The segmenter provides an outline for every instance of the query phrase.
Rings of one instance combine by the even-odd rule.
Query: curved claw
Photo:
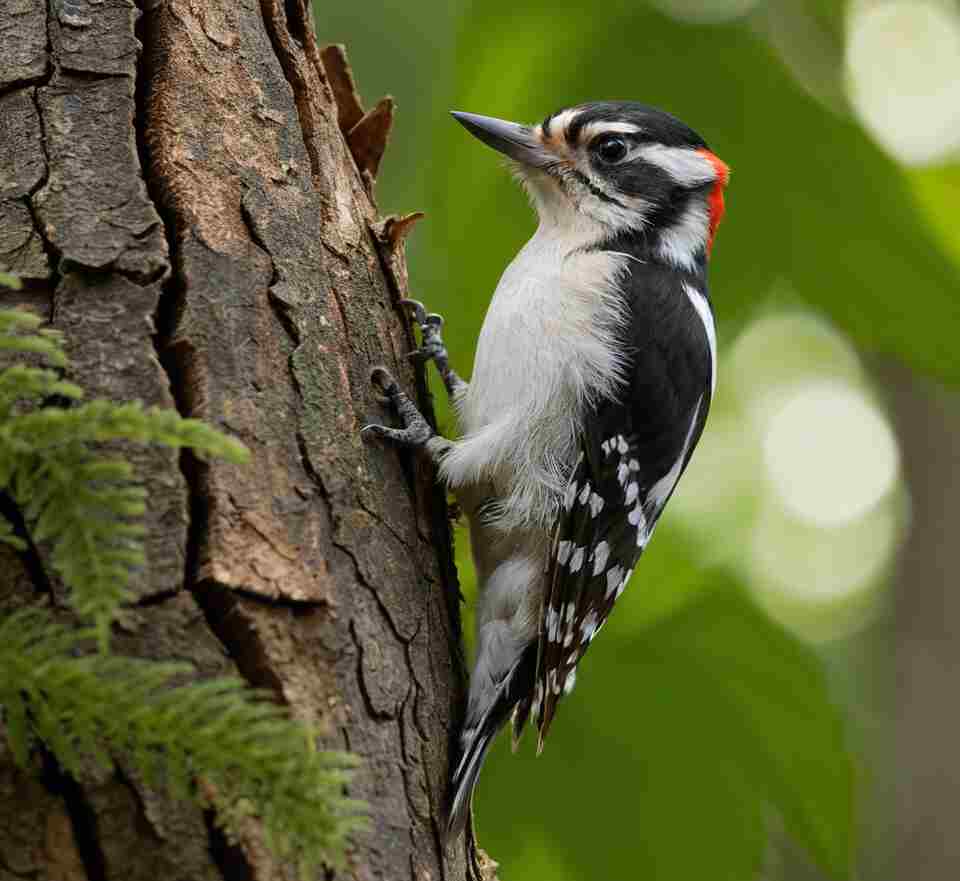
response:
[[[389,371],[384,366],[374,366],[370,372],[370,379],[371,383],[380,389],[388,398],[396,394],[399,389],[397,382]]]

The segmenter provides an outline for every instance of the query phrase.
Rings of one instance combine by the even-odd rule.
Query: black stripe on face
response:
[[[541,126],[542,135],[545,140],[549,139],[551,122],[557,114],[556,113],[552,113],[545,118],[542,123]]]
[[[592,183],[588,177],[576,169],[571,169],[570,174],[579,182],[589,189],[590,192],[604,202],[615,205],[625,210],[629,210],[627,206]]]
[[[590,121],[589,114],[582,112],[576,115],[568,125],[565,134],[565,140],[570,147],[576,147],[578,143],[580,134],[584,126]]]

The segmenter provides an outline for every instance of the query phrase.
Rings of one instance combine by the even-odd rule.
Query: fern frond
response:
[[[15,364],[0,372],[0,414],[4,419],[9,418],[16,403],[21,401],[37,403],[48,397],[56,395],[65,398],[77,400],[83,397],[83,391],[79,386],[62,380],[54,370],[30,367],[20,364]]]
[[[98,400],[69,407],[51,406],[51,399],[80,400],[84,392],[51,369],[14,363],[0,371],[0,489],[16,501],[34,541],[50,544],[52,565],[71,589],[71,601],[91,630],[65,631],[39,610],[20,611],[0,621],[0,711],[15,759],[25,765],[34,740],[41,739],[67,770],[77,776],[92,758],[109,769],[112,754],[125,754],[149,784],[213,807],[229,834],[238,837],[246,819],[255,813],[262,819],[268,846],[306,866],[341,861],[347,834],[360,823],[360,805],[342,795],[355,761],[345,754],[316,752],[312,735],[273,704],[232,678],[181,684],[192,671],[190,665],[157,663],[107,655],[110,624],[120,604],[129,598],[130,575],[144,565],[143,528],[145,493],[126,460],[105,456],[95,445],[114,440],[193,448],[200,457],[217,456],[237,463],[247,459],[244,447],[197,420],[183,419],[175,411]],[[40,356],[55,369],[66,364],[60,334],[41,327],[41,319],[26,312],[0,310],[0,350]],[[0,543],[24,548],[12,525],[0,516]],[[93,641],[101,652],[89,651]]]
[[[76,776],[91,757],[110,766],[107,752],[127,755],[149,785],[218,809],[218,816],[231,835],[239,836],[244,818],[254,812],[261,818],[269,841],[278,854],[314,866],[321,862],[340,863],[347,835],[361,824],[361,803],[347,799],[342,792],[357,761],[345,754],[316,751],[312,732],[287,716],[283,709],[232,678],[175,684],[193,670],[189,665],[162,663],[83,652],[91,633],[65,631],[38,609],[16,612],[0,623],[0,698],[13,755],[25,765],[33,738],[44,740],[67,770]]]
[[[61,379],[57,371],[15,363],[0,371],[0,491],[7,491],[19,506],[35,541],[50,541],[52,565],[71,589],[71,601],[80,613],[93,621],[101,650],[108,646],[110,624],[119,606],[130,598],[129,583],[132,573],[144,565],[143,527],[138,521],[145,511],[145,492],[128,464],[120,459],[104,458],[94,445],[117,440],[178,448],[191,447],[201,459],[214,456],[238,463],[247,460],[246,448],[202,422],[183,418],[174,410],[97,400],[69,407],[41,406],[52,397],[70,400],[83,398],[82,388]],[[0,310],[0,349],[39,354],[57,368],[66,364],[60,333],[41,327],[42,318],[19,310]],[[8,525],[0,527],[0,541],[10,544],[18,542]]]
[[[66,356],[63,350],[62,335],[58,330],[41,327],[43,319],[29,312],[15,309],[0,310],[0,350],[17,351],[42,355],[54,366],[63,367],[66,363]]]
[[[0,271],[0,286],[18,290],[22,288],[22,282],[18,276],[7,272]]]
[[[27,549],[27,544],[19,537],[14,533],[13,526],[6,518],[0,517],[0,544],[4,544],[13,548],[18,551],[23,551]]]
[[[246,448],[201,422],[180,417],[175,411],[97,400],[68,409],[47,407],[16,415],[0,425],[0,489],[8,486],[37,542],[50,541],[52,565],[71,589],[71,602],[80,614],[93,620],[100,647],[107,649],[110,624],[119,606],[130,599],[129,582],[132,573],[144,565],[143,528],[139,520],[145,510],[145,489],[136,482],[132,468],[123,460],[97,458],[91,444],[115,440],[156,443],[175,448],[188,446],[201,455],[216,455],[238,463],[246,458]],[[43,379],[32,373],[33,382],[43,385]]]
[[[106,400],[96,400],[67,409],[53,407],[35,411],[21,416],[4,431],[13,450],[39,452],[71,443],[78,444],[119,440],[126,440],[144,444],[154,443],[175,448],[189,447],[202,456],[216,456],[238,464],[247,460],[247,453],[243,445],[198,420],[181,417],[176,411],[157,407],[145,408],[138,402],[119,404]]]

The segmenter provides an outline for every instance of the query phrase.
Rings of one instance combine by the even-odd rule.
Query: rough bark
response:
[[[424,881],[484,876],[471,844],[443,852],[439,835],[449,756],[463,693],[456,583],[444,497],[425,463],[359,440],[363,422],[391,418],[369,384],[369,366],[386,363],[428,408],[425,384],[404,359],[414,340],[395,302],[406,284],[402,239],[410,219],[380,219],[371,193],[393,113],[389,98],[364,112],[341,49],[318,49],[306,0],[146,0],[139,9],[131,0],[9,0],[0,14],[0,263],[28,280],[24,292],[0,292],[0,306],[18,302],[41,313],[66,334],[72,377],[93,395],[170,406],[218,426],[247,444],[254,462],[241,468],[153,450],[132,453],[149,489],[148,566],[136,584],[138,603],[116,634],[115,650],[139,657],[189,659],[203,676],[237,671],[254,685],[271,689],[297,716],[320,726],[323,747],[349,749],[364,760],[349,793],[370,803],[371,826],[354,840],[344,878]],[[0,753],[0,879],[292,879],[293,869],[272,861],[254,831],[236,846],[225,842],[209,816],[144,787],[122,755],[111,774],[69,780],[49,757],[38,758],[38,777],[21,773]],[[40,559],[0,558],[0,609],[42,600],[62,610],[62,589],[44,568]]]

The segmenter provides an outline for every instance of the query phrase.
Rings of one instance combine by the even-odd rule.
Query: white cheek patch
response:
[[[661,168],[679,184],[688,188],[716,181],[717,176],[716,169],[706,156],[694,149],[688,148],[670,147],[660,144],[647,144],[636,149],[628,156],[628,161],[638,159]]]
[[[705,205],[695,203],[690,205],[674,225],[664,229],[660,236],[659,254],[677,266],[692,271],[696,268],[698,256],[703,254],[707,248],[709,233],[709,216]]]

